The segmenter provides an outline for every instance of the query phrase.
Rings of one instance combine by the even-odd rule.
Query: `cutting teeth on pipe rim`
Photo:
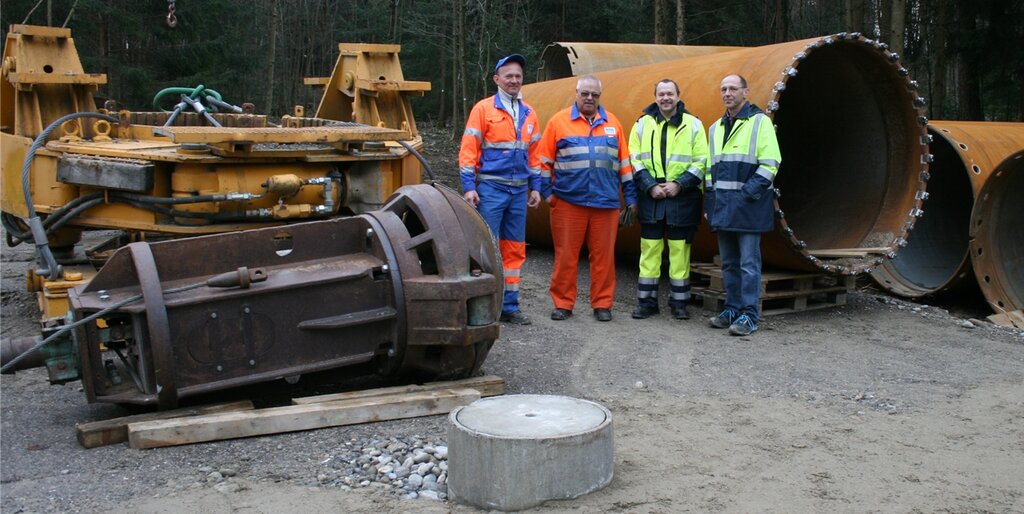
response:
[[[901,76],[905,77],[909,75],[909,71],[906,67],[900,67],[897,69],[897,73]],[[916,85],[916,81],[911,81],[914,82]]]
[[[808,55],[804,52],[800,52],[796,54],[795,53],[794,59],[798,61],[803,61],[807,56]]]
[[[925,98],[921,96],[917,97],[913,100],[913,104],[917,107],[924,107],[927,103]]]

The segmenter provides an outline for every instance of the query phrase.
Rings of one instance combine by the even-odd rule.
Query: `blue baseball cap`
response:
[[[525,58],[519,54],[512,54],[498,60],[496,65],[494,69],[494,73],[497,74],[498,70],[503,66],[510,62],[514,62],[519,63],[521,67],[525,70],[526,62]]]

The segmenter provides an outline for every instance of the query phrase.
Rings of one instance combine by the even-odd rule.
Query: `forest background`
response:
[[[254,102],[258,112],[276,115],[291,113],[295,104],[314,108],[320,94],[302,81],[304,77],[328,76],[334,67],[338,42],[399,43],[405,79],[431,81],[433,90],[413,101],[417,118],[452,127],[452,134],[459,134],[467,111],[476,100],[494,92],[492,67],[497,58],[517,51],[527,57],[526,82],[534,82],[544,46],[556,41],[577,41],[756,46],[842,32],[859,32],[890,45],[918,81],[931,119],[1021,121],[1024,116],[1024,0],[606,0],[599,2],[557,0],[4,0],[0,19],[5,40],[10,25],[22,23],[71,27],[86,72],[107,73],[109,81],[97,94],[135,110],[150,110],[153,95],[163,87],[204,85],[218,91],[231,103]],[[178,23],[172,29],[165,20],[172,9]]]

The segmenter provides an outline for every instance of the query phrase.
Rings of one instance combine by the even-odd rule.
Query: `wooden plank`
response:
[[[460,388],[474,389],[478,391],[481,397],[494,396],[504,394],[504,378],[492,375],[487,375],[460,380],[432,382],[420,385],[415,384],[411,385],[389,387],[296,398],[292,399],[292,405],[305,405],[326,402],[358,399],[410,393]]]
[[[884,247],[847,248],[839,249],[825,249],[807,250],[809,254],[819,257],[844,258],[842,257],[866,257],[867,254],[884,254],[892,251],[892,247]]]
[[[1017,328],[1024,328],[1024,310],[1015,310],[988,316],[988,320],[998,325],[1006,327]]]
[[[201,415],[233,411],[251,410],[255,408],[250,400],[240,401],[185,408],[167,411],[133,415],[99,421],[76,424],[75,428],[78,441],[84,448],[91,448],[128,441],[128,424],[140,422]]]
[[[469,404],[481,397],[476,389],[450,389],[448,390],[419,392],[410,394],[280,407],[243,412],[221,413],[195,417],[133,423],[128,426],[129,444],[132,448],[152,448],[330,427],[433,415],[444,414],[459,406]]]

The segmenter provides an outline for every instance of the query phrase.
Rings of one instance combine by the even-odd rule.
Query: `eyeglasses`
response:
[[[578,93],[581,97],[586,98],[591,98],[591,97],[596,99],[600,97],[601,93],[600,92],[580,91]]]

